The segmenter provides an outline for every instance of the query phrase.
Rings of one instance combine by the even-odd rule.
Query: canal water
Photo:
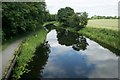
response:
[[[29,65],[28,69],[31,70],[29,73],[25,73],[22,77],[21,75],[21,79],[26,78],[32,79],[33,78],[118,78],[118,56],[109,50],[103,47],[94,41],[87,38],[79,34],[63,29],[53,29],[52,31],[51,29],[47,35],[47,37],[46,42],[38,47],[33,58],[33,61],[29,63]]]

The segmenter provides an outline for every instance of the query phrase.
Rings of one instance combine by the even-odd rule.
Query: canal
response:
[[[21,80],[24,78],[30,78],[28,79],[37,78],[118,78],[118,56],[109,50],[103,47],[94,41],[89,39],[82,35],[77,33],[71,32],[67,30],[63,29],[53,29],[49,31],[47,35],[46,42],[38,47],[33,58],[33,61],[30,62],[29,65],[28,69],[31,70],[29,73],[25,73],[22,77],[21,75]]]

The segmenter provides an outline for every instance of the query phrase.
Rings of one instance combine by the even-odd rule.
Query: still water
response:
[[[118,78],[118,56],[117,56],[112,52],[105,48],[101,46],[97,43],[79,34],[62,29],[54,29],[50,31],[49,32],[47,35],[46,43],[45,43],[38,47],[33,58],[33,61],[29,63],[29,65],[28,69],[32,70],[30,72],[23,75],[21,79],[24,78]]]

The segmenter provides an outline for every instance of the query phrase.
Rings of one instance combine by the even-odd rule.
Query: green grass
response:
[[[118,19],[95,19],[93,20],[89,20],[88,23],[87,27],[101,28],[105,28],[114,30],[118,30]]]
[[[18,58],[17,59],[17,64],[14,70],[14,75],[12,76],[16,79],[20,78],[20,76],[24,73],[30,71],[27,69],[26,68],[28,64],[28,62],[30,62],[31,61],[33,56],[34,56],[34,52],[36,51],[36,47],[40,45],[42,43],[43,43],[46,38],[47,32],[43,29],[41,29],[34,34],[34,35],[27,37],[25,41],[22,45],[21,48],[21,52]]]
[[[108,45],[116,49],[120,50],[120,37],[118,33],[118,31],[108,29],[100,28],[95,28],[87,27],[83,29],[78,32],[81,33],[88,37],[96,40],[103,43]]]

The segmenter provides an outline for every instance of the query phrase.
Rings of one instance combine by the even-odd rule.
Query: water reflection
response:
[[[21,75],[21,80],[23,80],[25,77],[25,79],[30,78],[28,79],[38,78],[42,78],[42,75],[44,67],[47,63],[47,62],[49,55],[50,51],[49,48],[50,48],[49,44],[45,43],[41,45],[36,49],[35,56],[33,57],[33,61],[30,62],[29,65],[28,69],[31,70],[30,72],[25,74],[22,76]]]
[[[68,31],[69,30],[62,29],[58,29],[56,30],[57,32],[57,36],[59,44],[68,46],[72,46],[73,49],[77,51],[81,50],[85,50],[88,44],[86,40],[86,38],[81,35],[77,33]]]

